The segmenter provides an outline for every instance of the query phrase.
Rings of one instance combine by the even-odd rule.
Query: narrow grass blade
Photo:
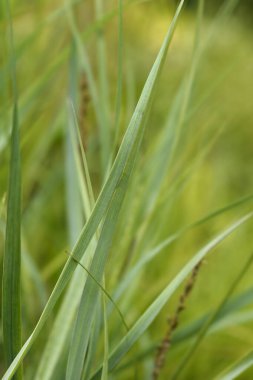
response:
[[[24,233],[22,233],[22,249],[21,247],[22,253],[22,262],[24,266],[24,277],[28,278],[28,281],[32,283],[33,287],[35,285],[40,302],[41,308],[42,310],[45,305],[47,300],[47,293],[44,281],[43,280],[40,272],[37,266],[27,248],[25,240]]]
[[[219,375],[214,379],[216,380],[232,380],[237,378],[247,370],[253,366],[253,351],[251,351],[247,354],[230,366]]]
[[[143,268],[147,265],[160,254],[163,250],[169,246],[177,240],[187,232],[192,229],[198,227],[214,218],[248,202],[253,200],[253,195],[248,195],[237,200],[228,205],[214,211],[189,225],[184,227],[167,238],[161,242],[156,246],[142,255],[140,259],[136,263],[127,273],[123,278],[117,288],[114,295],[114,299],[117,300],[130,285],[132,281],[136,278]]]
[[[79,171],[79,175],[80,189],[83,189],[84,210],[85,210],[86,219],[88,219],[95,204],[95,199],[88,167],[88,163],[86,155],[84,149],[76,114],[73,102],[70,102],[69,106],[70,106],[72,124],[72,128],[70,128],[70,133],[72,137],[73,150],[76,160],[76,166],[78,169],[82,166],[81,170]],[[80,158],[78,147],[79,143],[79,148],[81,152],[81,156],[82,160]]]
[[[150,325],[163,307],[183,281],[191,272],[197,263],[201,260],[212,250],[227,237],[231,234],[244,223],[250,219],[253,215],[252,212],[237,221],[224,231],[218,235],[200,250],[183,268],[179,273],[158,296],[155,300],[137,321],[129,331],[122,339],[109,356],[109,371],[112,371],[122,358],[129,350]],[[100,368],[91,379],[98,379],[102,370]]]
[[[102,24],[97,30],[97,59],[99,82],[99,100],[100,108],[103,110],[102,113],[104,116],[103,124],[104,122],[103,128],[107,131],[109,144],[109,151],[110,149],[111,132],[110,107],[111,109],[109,100],[110,98],[107,66],[106,41],[104,28]],[[96,19],[99,20],[103,18],[105,6],[103,0],[95,0],[96,15]]]
[[[13,117],[13,128],[11,142],[11,157],[10,170],[7,212],[6,237],[5,244],[5,251],[3,263],[3,297],[2,301],[3,321],[3,330],[4,348],[7,364],[9,365],[18,353],[21,347],[21,288],[20,284],[21,278],[21,226],[21,178],[20,157],[19,144],[18,113],[17,106],[15,103]],[[22,378],[22,369],[20,369],[16,377],[18,379]]]
[[[229,315],[234,316],[235,312],[251,304],[253,300],[253,288],[251,288],[228,300],[227,304],[223,306],[223,307],[218,314],[213,322],[212,327],[212,331],[218,330],[221,325],[225,327],[227,323],[226,321],[230,319]],[[194,321],[187,326],[180,329],[175,335],[172,339],[172,344],[177,344],[191,338],[197,334],[200,330],[207,322],[210,317],[213,313],[213,311],[211,311],[206,314],[198,319]]]
[[[172,377],[173,380],[178,378],[192,357],[207,333],[209,328],[215,320],[222,310],[234,291],[238,284],[242,279],[250,267],[253,259],[253,254],[251,254],[245,265],[243,267],[239,274],[236,278],[232,283],[227,293],[218,306],[211,315],[200,331],[195,341],[179,365],[178,368]]]
[[[107,297],[110,301],[114,307],[117,311],[119,315],[121,320],[127,331],[129,330],[129,329],[122,313],[117,305],[113,299],[102,284],[99,283],[93,275],[81,262],[77,262],[85,271],[90,277],[97,286],[102,291],[103,295]],[[75,258],[71,255],[70,255],[73,260],[75,261]]]
[[[115,111],[114,134],[114,141],[112,153],[112,160],[113,158],[114,153],[115,153],[118,141],[120,129],[120,118],[122,98],[123,76],[123,7],[122,0],[118,0],[118,61],[117,65],[118,71],[117,85],[116,104]]]
[[[245,312],[241,312],[233,314],[229,317],[225,318],[219,322],[215,323],[212,328],[208,332],[208,334],[216,333],[226,328],[234,327],[238,325],[252,322],[253,318],[253,311],[247,311]],[[116,367],[114,372],[116,373],[126,369],[133,366],[133,364],[137,362],[139,364],[148,357],[152,356],[153,357],[157,348],[159,340],[148,347],[143,351],[134,356],[127,361]],[[171,351],[176,346],[171,347]],[[175,339],[172,341],[176,343]],[[197,329],[196,333],[200,330]],[[216,377],[215,380],[219,380]]]
[[[98,303],[95,315],[93,322],[92,328],[87,355],[85,360],[85,364],[83,370],[82,376],[82,380],[90,379],[90,378],[92,367],[96,359],[97,344],[98,344],[102,322],[102,310],[101,312],[102,307],[101,303]]]
[[[108,329],[107,313],[106,308],[106,302],[105,295],[103,295],[103,308],[104,326],[104,352],[103,367],[102,371],[101,380],[107,380],[108,378],[108,366],[109,348]]]
[[[7,211],[6,233],[5,238],[5,249],[3,261],[2,309],[2,315],[3,335],[4,351],[7,367],[11,363],[19,351],[22,345],[21,330],[21,168],[20,145],[19,127],[18,118],[18,98],[16,78],[16,65],[13,38],[12,21],[9,1],[6,1],[6,5],[9,28],[10,58],[10,72],[12,84],[14,101],[13,104],[13,113],[11,143],[11,153],[9,175]],[[22,379],[22,368],[21,366],[15,376],[15,379]]]

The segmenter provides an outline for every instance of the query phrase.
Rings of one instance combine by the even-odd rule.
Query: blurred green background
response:
[[[133,202],[126,201],[123,212],[124,218],[119,225],[110,260],[117,258],[117,265],[113,273],[109,262],[107,270],[109,292],[113,292],[124,264],[131,267],[136,257],[126,259],[132,243],[138,242],[137,252],[145,252],[180,228],[215,210],[252,193],[253,185],[252,169],[253,161],[253,32],[252,28],[253,10],[252,1],[242,0],[229,17],[216,24],[211,40],[206,40],[218,16],[221,1],[206,1],[205,17],[202,24],[201,41],[205,46],[205,53],[197,72],[186,121],[172,164],[168,168],[151,217],[146,221],[146,213],[139,212],[138,205],[145,200],[148,171],[175,99],[175,95],[191,63],[196,20],[196,0],[188,2],[178,25],[150,115],[141,155],[133,181],[134,191]],[[12,1],[12,12],[17,63],[21,136],[22,176],[23,267],[22,299],[23,305],[24,337],[28,337],[37,320],[67,257],[65,251],[71,248],[67,220],[66,204],[65,159],[66,101],[69,95],[69,70],[72,38],[62,1],[37,0],[33,1]],[[177,1],[125,1],[124,16],[123,62],[123,90],[120,138],[130,119],[146,78],[161,44],[176,6]],[[247,203],[186,234],[177,242],[164,250],[143,272],[133,294],[120,301],[121,308],[131,324],[165,285],[204,242],[231,222],[250,209],[252,204]],[[196,285],[178,326],[183,327],[216,306],[252,249],[252,222],[224,242],[208,260],[201,270]],[[183,379],[211,379],[230,363],[253,347],[253,324],[250,320],[227,327],[207,337],[182,376]],[[1,26],[0,129],[0,215],[1,221],[0,247],[1,261],[3,256],[9,152],[8,140],[10,126],[12,99],[9,75],[9,49],[6,34],[7,28],[5,6],[1,3]],[[129,354],[126,362],[140,352],[148,352],[131,367],[115,373],[114,379],[147,379],[153,364],[155,348],[166,332],[167,316],[173,314],[182,288],[160,314],[151,328]],[[109,92],[107,100],[108,120],[113,121],[117,81],[117,1],[108,0],[104,6],[105,17],[101,20],[106,39],[106,56]],[[96,81],[99,82],[99,59],[97,49],[98,30],[101,25],[96,19],[93,1],[75,1],[74,10]],[[89,101],[81,129],[95,194],[99,194],[103,178],[100,165],[98,135],[92,102]],[[168,353],[165,367],[161,373],[161,379],[169,379],[186,349],[185,344],[178,344]],[[38,359],[40,348],[46,340],[46,333],[26,358],[27,378],[33,378],[32,366]],[[236,291],[248,289],[252,283],[252,268]],[[81,113],[82,93],[76,104],[77,114]],[[80,89],[83,73],[79,70],[77,80]],[[240,378],[251,379],[253,374],[251,370]],[[252,311],[253,291],[252,300],[246,311]],[[143,230],[145,239],[137,241]],[[0,371],[5,367],[1,360]]]

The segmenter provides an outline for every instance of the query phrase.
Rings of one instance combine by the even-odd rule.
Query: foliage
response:
[[[189,13],[183,0],[168,9],[152,1],[129,0],[84,2],[67,0],[63,3],[42,0],[31,4],[16,2],[2,6],[1,31],[6,30],[1,54],[0,175],[0,255],[2,267],[2,293],[1,318],[3,329],[0,340],[5,356],[0,365],[3,379],[78,379],[181,378],[188,379],[249,377],[252,372],[252,288],[250,272],[252,257],[251,235],[252,217],[252,112],[251,99],[253,54],[251,49],[252,37],[235,16],[237,0],[226,0],[213,17],[206,16],[205,0],[198,0],[196,10]]]

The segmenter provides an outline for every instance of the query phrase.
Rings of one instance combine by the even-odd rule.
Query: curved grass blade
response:
[[[4,351],[7,367],[11,363],[19,351],[22,345],[21,330],[21,169],[20,142],[18,118],[18,97],[16,77],[16,60],[14,48],[12,23],[12,19],[9,1],[7,0],[6,4],[9,33],[10,55],[10,70],[13,92],[13,114],[11,140],[11,153],[8,190],[7,213],[5,247],[5,251],[3,261],[3,276],[2,299],[2,315],[3,335]],[[22,379],[22,367],[20,367],[13,379]]]
[[[202,341],[208,331],[209,328],[217,318],[226,304],[228,300],[231,296],[238,284],[244,276],[250,267],[252,263],[253,259],[253,254],[251,254],[250,257],[245,264],[239,274],[233,282],[225,296],[203,326],[195,341],[185,356],[182,360],[172,378],[174,380],[178,378],[192,357]]]
[[[127,332],[129,330],[128,326],[122,313],[120,309],[113,299],[102,284],[100,284],[90,271],[80,262],[75,259],[72,255],[68,255],[81,266],[91,278],[96,285],[100,288],[103,293],[110,301],[114,307],[117,311],[124,326],[125,326]]]
[[[218,235],[206,245],[187,263],[179,273],[158,296],[155,300],[142,315],[114,349],[110,355],[109,360],[109,371],[112,371],[122,358],[129,350],[139,338],[147,329],[159,313],[160,311],[175,291],[194,268],[197,263],[201,260],[213,249],[227,237],[235,231],[239,227],[253,216],[253,212],[245,216],[234,223],[224,231]],[[98,379],[101,373],[101,368],[94,373],[92,379]]]
[[[108,208],[116,188],[119,184],[120,179],[124,176],[125,166],[133,161],[132,153],[136,144],[140,139],[145,126],[144,122],[146,118],[152,102],[154,93],[161,69],[166,58],[167,50],[172,39],[179,15],[184,4],[184,0],[181,1],[164,42],[148,77],[135,110],[122,142],[109,176],[101,191],[90,217],[83,229],[77,242],[71,254],[79,261],[80,261],[103,217]],[[11,378],[21,363],[27,353],[38,336],[55,305],[71,277],[76,268],[77,264],[70,258],[67,262],[55,286],[40,318],[35,328],[10,366],[4,375],[3,380],[6,380]]]

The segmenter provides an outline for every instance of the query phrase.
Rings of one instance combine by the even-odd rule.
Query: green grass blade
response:
[[[72,141],[73,149],[76,160],[76,168],[80,168],[82,163],[82,168],[79,173],[80,188],[83,189],[84,197],[83,195],[84,203],[84,208],[87,220],[95,204],[95,199],[93,190],[90,176],[89,171],[87,158],[85,153],[82,140],[81,135],[78,124],[77,117],[74,106],[73,102],[70,102],[71,119],[73,122],[73,128],[71,128],[70,132],[72,136]],[[82,160],[80,160],[80,157],[77,142],[78,142],[81,153]]]
[[[119,315],[121,320],[127,331],[129,330],[129,329],[122,313],[117,305],[111,296],[107,291],[103,285],[99,283],[93,275],[81,262],[77,262],[85,271],[90,277],[92,280],[102,292],[104,296],[106,296],[110,301],[114,307],[117,311]],[[76,261],[74,257],[71,254],[70,257],[75,261]]]
[[[172,22],[167,35],[147,80],[132,118],[126,132],[118,153],[109,176],[99,196],[89,219],[84,227],[72,253],[76,260],[80,261],[100,223],[109,205],[115,190],[118,185],[128,161],[132,159],[131,153],[133,152],[136,141],[139,141],[144,129],[145,124],[144,122],[150,108],[152,102],[155,89],[161,69],[165,60],[168,48],[172,38],[184,1],[181,0],[175,16]],[[10,379],[21,363],[24,357],[27,353],[38,336],[50,314],[76,268],[77,264],[70,258],[67,262],[58,280],[39,320],[34,330],[5,374],[3,380]]]
[[[13,114],[13,128],[11,142],[11,157],[10,170],[7,212],[6,237],[5,244],[5,251],[3,263],[3,291],[2,289],[3,330],[4,348],[7,364],[9,365],[21,348],[21,288],[20,284],[21,278],[21,216],[21,178],[20,157],[19,144],[18,113],[17,106],[15,103]],[[22,378],[22,369],[20,369],[16,377],[18,379]]]
[[[251,304],[252,302],[252,288],[243,293],[238,296],[234,297],[230,300],[228,302],[221,311],[217,318],[212,325],[207,334],[215,333],[225,328],[233,326],[250,322],[253,320],[253,312],[251,311],[235,312],[241,308]],[[193,322],[188,326],[179,330],[172,339],[172,345],[171,349],[179,347],[177,345],[186,340],[190,339],[196,335],[204,325],[212,312],[211,312],[198,320]],[[130,358],[127,362],[123,364],[118,366],[114,371],[117,372],[122,370],[130,366],[137,361],[140,361],[151,355],[153,356],[159,344],[159,340],[151,345],[142,352],[137,355]]]
[[[105,32],[103,26],[102,26],[97,29],[97,63],[98,67],[99,87],[99,100],[100,108],[103,110],[102,113],[104,116],[103,123],[103,127],[107,132],[109,144],[108,149],[110,152],[111,136],[111,130],[110,109],[109,94],[110,96],[108,79],[107,62],[106,45]],[[105,6],[103,4],[103,0],[95,0],[96,15],[96,19],[99,20],[103,18],[104,14],[104,10]]]
[[[215,380],[232,380],[237,378],[247,370],[253,366],[253,351],[251,351],[247,354],[230,366],[215,378]]]
[[[9,175],[7,211],[6,233],[5,238],[5,249],[3,261],[2,310],[3,339],[4,347],[4,351],[7,367],[11,363],[19,351],[22,345],[21,330],[21,169],[20,142],[18,118],[18,98],[16,78],[16,62],[13,39],[12,20],[9,2],[6,0],[7,15],[9,27],[10,59],[10,70],[13,92],[13,114],[11,140],[11,153]],[[15,376],[15,379],[22,379],[22,368],[21,366]]]
[[[103,367],[102,371],[101,380],[108,380],[108,366],[109,348],[108,329],[107,313],[106,308],[106,302],[105,295],[103,295],[103,307],[104,333],[104,352]]]
[[[84,156],[86,166],[83,165],[80,157],[78,144],[77,137],[79,140],[79,135],[78,124],[76,127],[76,115],[73,104],[69,102],[68,106],[69,120],[69,131],[71,142],[72,151],[74,156],[74,161],[77,172],[78,182],[82,200],[83,207],[82,207],[85,216],[85,220],[87,220],[91,213],[91,209],[94,205],[93,200],[93,192],[90,192],[88,186],[86,178],[84,177],[83,166],[86,170],[87,163],[85,155]],[[83,156],[83,148],[81,144],[80,148]],[[91,196],[92,198],[92,207],[91,204]]]
[[[82,380],[85,380],[90,378],[91,370],[93,365],[96,358],[96,354],[97,346],[99,340],[100,330],[102,323],[102,316],[101,307],[102,309],[101,303],[98,303],[96,313],[94,318],[93,323],[91,334],[89,342],[89,346],[82,375]]]
[[[32,283],[36,288],[37,294],[39,298],[41,307],[42,310],[45,305],[47,300],[47,293],[44,281],[43,280],[40,272],[37,266],[27,248],[25,240],[24,234],[22,231],[22,238],[21,236],[22,244],[22,262],[21,267],[23,264],[24,272],[24,277],[28,278],[28,281]]]
[[[198,227],[214,218],[242,205],[252,200],[253,200],[253,195],[248,195],[237,200],[228,205],[214,211],[189,225],[184,227],[177,232],[168,237],[153,248],[142,255],[140,259],[136,263],[127,273],[123,278],[119,284],[116,290],[114,295],[114,299],[117,300],[130,285],[132,281],[136,278],[143,268],[147,265],[154,259],[167,247],[173,243],[181,237],[187,232],[192,229]]]
[[[197,263],[201,260],[212,250],[227,237],[235,231],[239,227],[253,216],[253,214],[251,213],[233,223],[229,228],[228,228],[213,239],[198,252],[183,268],[179,273],[158,296],[155,300],[143,314],[110,354],[109,361],[109,370],[111,371],[118,364],[121,359],[129,350],[150,325],[163,307],[183,281],[191,272]],[[100,368],[91,379],[98,379],[101,371]]]
[[[118,62],[117,66],[118,70],[117,87],[116,102],[115,113],[114,130],[115,128],[114,135],[114,141],[112,153],[112,160],[113,158],[114,153],[115,153],[118,141],[120,129],[120,118],[122,98],[123,76],[123,7],[122,0],[118,0]]]
[[[225,326],[230,315],[234,315],[236,311],[237,311],[251,304],[253,299],[253,288],[250,288],[236,296],[232,298],[227,303],[220,311],[216,317],[212,325],[212,331],[216,331],[221,326]],[[214,311],[211,311],[206,314],[198,319],[194,321],[187,326],[179,330],[172,339],[172,341],[175,345],[187,339],[189,339],[196,335],[205,324],[210,317]]]

